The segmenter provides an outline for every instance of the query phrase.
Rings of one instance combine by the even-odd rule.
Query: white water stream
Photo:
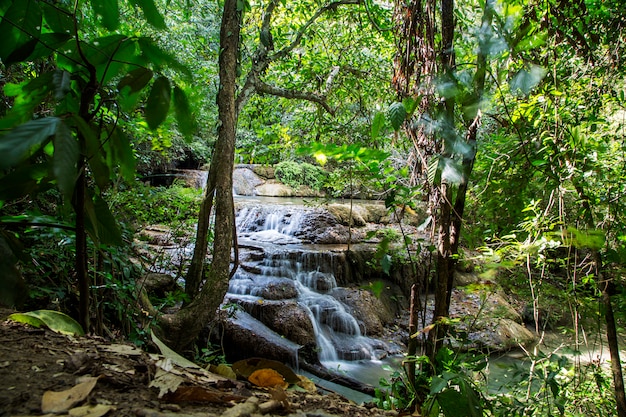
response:
[[[249,204],[241,208],[237,216],[237,223],[240,242],[246,245],[261,246],[265,252],[265,256],[241,269],[231,280],[229,290],[230,297],[245,296],[253,296],[261,298],[260,294],[272,285],[286,284],[284,280],[290,280],[297,293],[296,299],[300,307],[308,314],[314,330],[320,361],[332,368],[339,366],[342,361],[375,360],[374,346],[377,342],[364,335],[357,319],[351,315],[345,305],[332,296],[332,292],[338,287],[333,273],[332,254],[318,246],[311,250],[304,250],[297,235],[303,226],[307,213],[315,209],[310,207],[290,205],[279,205]]]

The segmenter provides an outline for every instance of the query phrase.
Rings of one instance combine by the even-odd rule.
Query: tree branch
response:
[[[361,4],[361,0],[337,0],[339,1],[334,1],[318,9],[300,29],[297,34],[295,39],[288,45],[270,57],[271,62],[281,58],[291,53],[300,43],[306,31],[321,15],[330,10],[336,10],[339,6],[346,5],[356,5]]]
[[[334,116],[335,110],[330,107],[326,101],[326,97],[319,94],[287,89],[270,85],[258,80],[255,85],[257,93],[262,93],[290,99],[300,99],[316,103],[323,107],[328,113]]]
[[[312,24],[322,15],[327,11],[334,10],[343,5],[360,5],[362,0],[341,0],[333,1],[319,8],[298,31],[294,39],[291,43],[272,55],[268,55],[268,51],[273,48],[270,29],[272,16],[279,0],[271,0],[263,13],[263,20],[260,28],[262,36],[266,36],[268,41],[267,46],[262,40],[259,44],[257,49],[252,58],[252,67],[246,77],[244,84],[237,97],[236,102],[236,106],[237,114],[239,114],[252,95],[256,92],[262,92],[287,98],[299,98],[318,103],[324,107],[326,111],[334,115],[335,112],[329,107],[325,101],[325,97],[312,93],[298,93],[288,90],[276,87],[272,87],[263,83],[260,79],[267,69],[270,63],[288,56],[295,48],[299,46],[304,35]],[[335,76],[332,72],[329,76],[330,83]],[[265,91],[258,90],[263,87]]]

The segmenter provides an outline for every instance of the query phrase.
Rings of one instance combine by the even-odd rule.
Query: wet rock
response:
[[[233,190],[234,194],[238,195],[247,196],[251,196],[256,195],[255,191],[256,187],[261,185],[266,182],[262,179],[246,166],[238,167],[233,171]]]
[[[255,300],[239,299],[233,296],[228,296],[227,302],[235,302],[241,306],[247,313],[254,317],[274,332],[285,338],[300,345],[315,344],[316,342],[312,323],[309,316],[297,302],[293,300],[288,300],[276,301],[259,299]],[[238,318],[239,317],[235,317],[235,322]]]
[[[386,307],[380,299],[375,297],[371,292],[363,289],[353,288],[337,288],[332,294],[335,298],[349,307],[350,312],[362,325],[362,333],[369,336],[381,336],[384,326],[392,322],[394,318],[392,311]]]
[[[244,359],[255,356],[278,361],[294,366],[297,362],[297,353],[301,346],[275,332],[247,313],[242,311],[237,311],[236,317],[225,317],[221,322],[224,331],[216,335],[219,341],[229,355],[229,360],[234,361]]]
[[[149,294],[163,299],[167,294],[180,288],[175,278],[168,274],[158,273],[148,273],[137,282],[137,288],[143,288]]]

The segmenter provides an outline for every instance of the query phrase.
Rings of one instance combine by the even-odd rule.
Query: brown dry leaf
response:
[[[175,403],[192,402],[227,403],[233,401],[242,401],[247,399],[247,397],[242,396],[227,392],[224,392],[216,389],[193,386],[179,386],[175,392],[168,394],[165,398],[166,401]]]
[[[171,392],[175,392],[178,388],[181,383],[185,382],[185,379],[180,376],[174,374],[170,372],[166,371],[161,368],[157,368],[157,371],[154,380],[150,383],[149,387],[155,387],[159,389],[158,398],[162,398],[166,393]]]
[[[287,388],[289,384],[285,380],[282,375],[273,369],[265,368],[267,369],[260,369],[253,372],[248,378],[249,381],[256,385],[260,387],[274,387],[278,386],[280,387]]]
[[[280,387],[277,387],[273,388],[269,388],[269,391],[271,395],[273,400],[280,402],[285,410],[290,410],[291,408],[289,401],[288,402],[288,397],[284,389]]]
[[[308,378],[304,376],[300,375],[298,375],[300,381],[296,384],[300,387],[304,389],[308,392],[311,393],[315,393],[317,392],[317,388],[315,384]]]
[[[107,352],[130,356],[138,356],[142,355],[143,351],[135,346],[120,344],[111,344],[109,345],[99,345],[97,346],[99,350]]]
[[[99,377],[90,377],[84,378],[83,382],[67,390],[59,392],[47,391],[43,394],[42,401],[42,412],[47,413],[59,413],[67,411],[75,405],[86,399],[93,389],[94,388]]]
[[[74,408],[68,411],[71,417],[102,417],[110,411],[115,410],[115,407],[108,405],[98,404],[96,405],[88,405]]]

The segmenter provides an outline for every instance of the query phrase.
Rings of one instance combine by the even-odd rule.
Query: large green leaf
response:
[[[3,155],[0,159],[0,170],[4,170],[15,166],[30,157],[44,145],[48,142],[51,137],[56,131],[61,119],[54,117],[49,117],[30,121],[17,127],[6,134],[0,137],[0,155]]]
[[[133,70],[129,72],[119,81],[118,86],[118,90],[121,91],[126,87],[128,87],[131,93],[135,93],[141,90],[151,81],[153,76],[153,72],[146,68],[141,67]]]
[[[407,113],[403,103],[399,102],[394,102],[396,103],[391,104],[388,110],[387,115],[390,122],[395,131],[399,130],[406,117]]]
[[[30,61],[49,56],[54,52],[59,50],[73,38],[70,34],[58,33],[44,33],[39,38],[34,47],[26,58]]]
[[[97,185],[101,190],[105,189],[109,186],[110,178],[110,172],[106,163],[102,145],[96,131],[80,117],[75,115],[72,118],[73,123],[77,126],[79,132],[82,136],[84,140],[84,148],[83,150],[88,162],[91,173]]]
[[[36,327],[40,327],[44,325],[56,332],[69,335],[76,335],[83,336],[84,332],[81,326],[75,320],[63,313],[51,310],[37,310],[24,313],[15,313],[9,316],[9,319],[15,321],[32,325]]]
[[[197,131],[197,126],[188,98],[182,89],[175,84],[173,91],[174,106],[175,114],[179,129],[184,136],[188,138]]]
[[[69,72],[60,70],[54,72],[53,76],[54,94],[56,99],[60,100],[69,92],[71,88],[70,86],[71,76]]]
[[[141,8],[144,14],[146,21],[151,25],[158,29],[162,30],[167,28],[164,18],[158,10],[153,0],[130,0],[132,4]]]
[[[115,129],[111,134],[108,142],[109,148],[107,163],[110,169],[119,166],[120,172],[125,179],[129,181],[133,180],[135,172],[136,161],[133,150],[128,137],[121,129]]]
[[[79,156],[79,146],[71,131],[65,123],[61,122],[58,126],[53,142],[54,143],[53,166],[53,172],[57,182],[60,191],[69,201],[72,197],[74,191],[76,179],[78,175],[77,168],[77,163]]]
[[[74,27],[74,16],[62,8],[45,2],[39,2],[42,10],[45,24],[51,31],[60,34],[71,35]]]
[[[85,198],[86,228],[88,233],[93,241],[103,245],[111,245],[120,246],[123,242],[121,232],[117,223],[106,202],[102,197],[96,195],[93,200],[89,197]]]
[[[524,68],[517,72],[510,81],[510,88],[513,93],[520,93],[527,96],[541,81],[548,71],[542,67],[535,65],[531,65],[528,69]]]
[[[36,44],[35,37],[38,37],[41,31],[42,21],[42,12],[39,6],[39,2],[34,0],[13,1],[0,22],[0,51],[0,58],[6,66],[19,61],[19,58],[25,59],[32,51]],[[29,52],[23,49],[28,44]]]
[[[107,29],[112,31],[118,29],[120,21],[119,18],[120,17],[118,0],[91,0],[91,5],[96,16],[101,17],[103,26]]]
[[[4,87],[5,96],[15,97],[13,106],[9,112],[0,121],[0,130],[10,129],[31,120],[34,112],[51,89],[53,73],[49,71],[28,82],[20,84],[12,84],[8,83]]]
[[[145,115],[146,120],[150,129],[156,129],[166,118],[169,110],[171,97],[171,86],[168,78],[161,76],[155,80],[146,104]]]
[[[179,62],[175,57],[175,56],[157,46],[153,41],[153,40],[147,37],[141,37],[136,39],[139,46],[143,57],[157,69],[168,67],[190,78],[192,77],[191,71],[184,65]]]

